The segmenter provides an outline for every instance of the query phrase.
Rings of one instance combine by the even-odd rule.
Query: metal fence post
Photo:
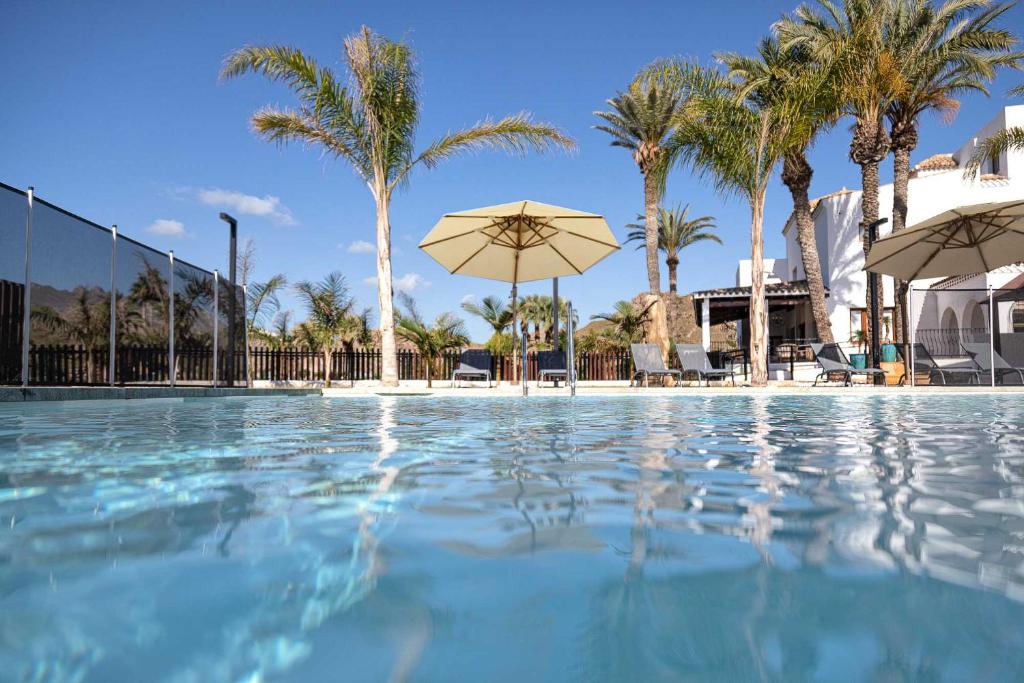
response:
[[[114,386],[116,382],[116,346],[117,340],[116,331],[117,317],[116,306],[117,302],[116,297],[116,265],[117,243],[117,226],[113,225],[111,230],[112,238],[111,258],[110,303],[109,356],[108,354],[109,373],[109,385]]]
[[[174,258],[173,249],[168,253],[170,273],[169,274],[168,298],[169,304],[169,366],[168,370],[170,386],[174,388],[176,380],[176,372],[174,335],[174,310],[175,306],[174,291]]]
[[[907,330],[904,331],[909,333],[910,344],[909,357],[909,367],[905,367],[905,372],[910,378],[911,387],[916,386],[915,359],[915,351],[916,325],[914,321],[913,296],[914,292],[914,288],[911,283],[908,287],[907,312]]]
[[[31,302],[31,256],[32,234],[32,215],[34,192],[34,187],[27,187],[27,207],[25,248],[24,261],[23,319],[22,323],[23,333],[21,363],[21,383],[23,387],[27,387],[29,382],[29,368],[30,332],[31,324],[30,320]]]
[[[212,354],[213,376],[213,388],[218,386],[218,365],[219,321],[219,271],[215,269],[213,273],[214,277],[214,310],[213,317],[214,321],[213,330],[213,350]]]
[[[989,284],[988,291],[989,317],[989,331],[990,371],[990,376],[991,385],[994,389],[996,376],[994,359],[995,355],[994,346],[994,333],[995,327],[993,314],[994,310],[993,295],[993,288]]]
[[[252,388],[253,384],[250,374],[250,367],[249,356],[250,352],[249,343],[248,301],[247,294],[247,285],[242,284],[243,298],[243,320],[244,324],[243,331],[244,355],[245,369],[245,380],[247,388]],[[332,354],[332,362],[333,360],[333,352]]]

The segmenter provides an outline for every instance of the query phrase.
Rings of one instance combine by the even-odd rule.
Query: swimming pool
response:
[[[483,399],[430,397],[217,399],[0,405],[0,677],[18,680],[679,680],[1011,679],[1020,675],[1024,662],[1024,411],[1019,395],[887,396],[838,394],[834,396],[754,396]]]

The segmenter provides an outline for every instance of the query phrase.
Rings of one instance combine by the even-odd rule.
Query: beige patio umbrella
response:
[[[951,209],[875,242],[866,260],[865,270],[893,276],[906,281],[928,278],[984,273],[999,267],[1024,261],[1024,201],[1016,200],[1004,202],[979,204]]]
[[[530,201],[519,201],[445,214],[418,245],[451,273],[468,275],[512,283],[513,339],[517,337],[516,331],[518,283],[571,275],[579,275],[620,247],[606,221],[601,215]]]

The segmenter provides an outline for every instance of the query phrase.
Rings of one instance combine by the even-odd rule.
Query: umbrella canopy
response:
[[[445,214],[418,246],[453,274],[462,274],[512,283],[513,343],[516,339],[515,329],[517,314],[516,300],[518,283],[581,274],[620,247],[605,219],[600,215],[526,200]],[[512,363],[517,372],[517,357]]]
[[[981,204],[949,210],[875,242],[866,260],[865,270],[888,275],[907,281],[918,279],[984,273],[999,267],[1024,261],[1024,200]]]
[[[516,283],[580,274],[620,247],[603,216],[596,214],[530,201],[520,201],[445,214],[418,246],[452,273]]]

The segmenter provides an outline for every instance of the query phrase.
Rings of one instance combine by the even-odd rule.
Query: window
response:
[[[1024,333],[1024,301],[1017,301],[1014,305],[1011,316],[1012,327],[1013,333]]]

